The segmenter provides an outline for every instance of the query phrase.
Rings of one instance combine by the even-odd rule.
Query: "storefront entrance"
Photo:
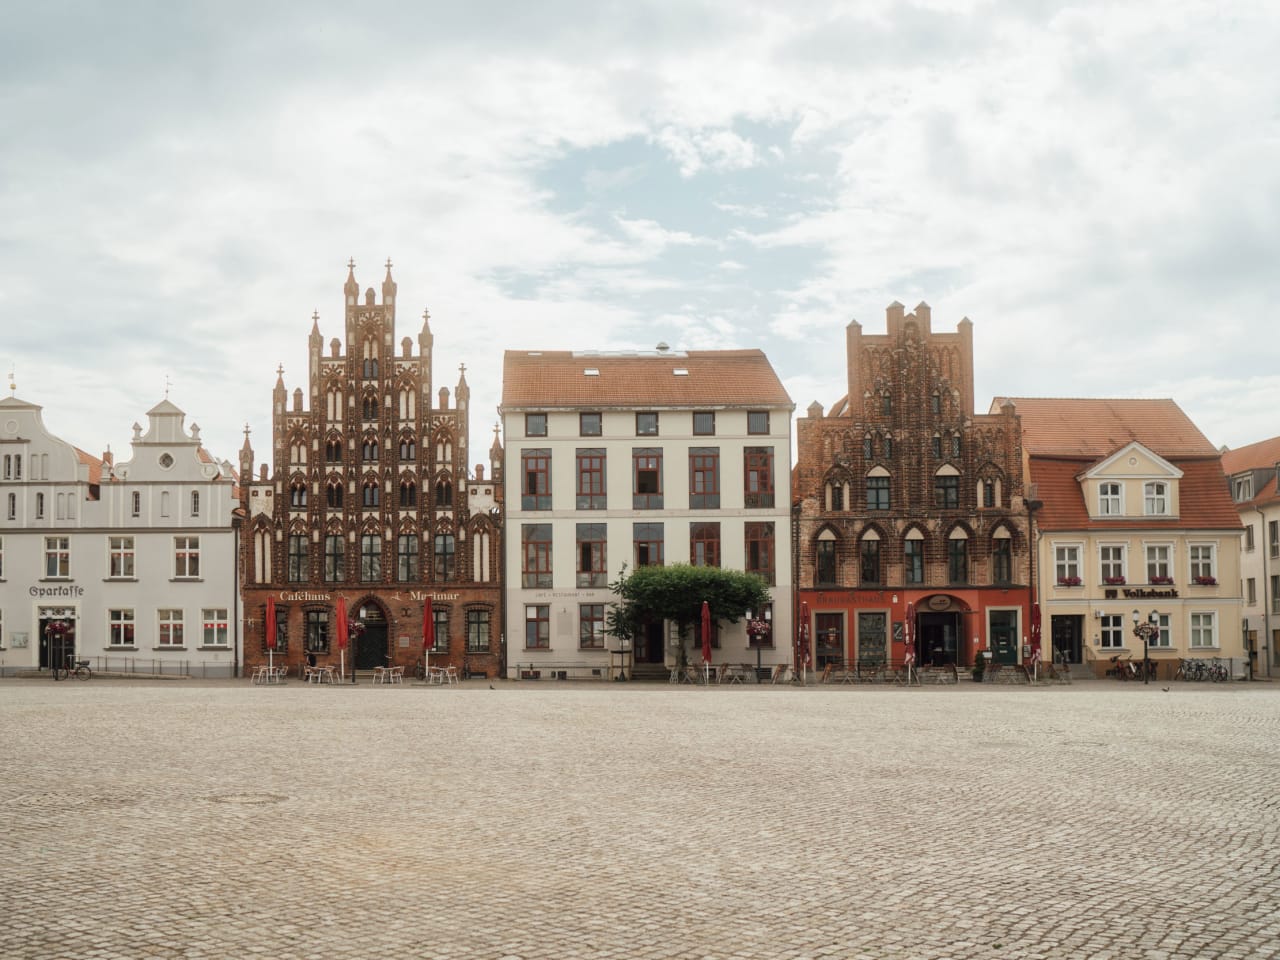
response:
[[[355,641],[355,670],[371,670],[377,667],[385,667],[389,665],[388,627],[384,613],[378,605],[372,602],[366,602],[357,609],[357,618],[365,625],[365,630]]]
[[[49,607],[40,607],[38,611],[39,668],[48,669],[55,665],[61,667],[65,665],[68,657],[74,655],[76,647],[76,612],[74,608]],[[50,631],[50,625],[56,622],[66,624],[69,628],[67,632],[60,634],[56,630]]]
[[[999,664],[1014,665],[1019,662],[1018,637],[1017,632],[1018,610],[990,610],[989,615],[989,632],[990,644],[994,661]]]
[[[920,642],[918,655],[920,664],[926,666],[959,665],[958,656],[958,642],[960,615],[955,612],[940,613],[930,612],[921,612],[918,617]]]
[[[1065,658],[1065,662],[1072,664],[1082,664],[1082,649],[1083,615],[1053,615],[1051,621],[1052,654],[1056,662]]]
[[[644,623],[635,639],[634,662],[638,664],[662,664],[664,660],[663,642],[664,626],[662,621]]]
[[[886,661],[887,614],[882,612],[858,612],[857,617],[857,661],[860,666],[884,665]]]

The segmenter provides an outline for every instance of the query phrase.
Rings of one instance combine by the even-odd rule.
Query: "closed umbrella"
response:
[[[916,656],[914,632],[914,624],[915,612],[914,603],[908,602],[906,609],[905,638],[905,649],[904,662],[907,669],[907,682],[911,682]]]
[[[273,652],[277,645],[276,626],[276,615],[274,598],[269,597],[266,605],[265,624],[265,635],[269,658],[269,671],[273,670]]]
[[[340,680],[345,683],[345,653],[349,640],[349,631],[348,616],[344,600],[340,596],[335,610],[337,644],[340,651]]]
[[[806,601],[800,603],[800,621],[798,633],[798,646],[797,659],[801,668],[801,684],[807,683],[807,669],[810,664],[809,629],[809,609]]]
[[[434,645],[435,639],[434,622],[432,601],[429,595],[424,601],[423,612],[423,639],[424,681],[429,681],[430,677],[429,668],[429,651]]]
[[[709,667],[712,656],[711,634],[712,624],[709,602],[704,600],[701,609],[701,632],[702,646],[701,650],[704,668],[704,678],[709,681]]]

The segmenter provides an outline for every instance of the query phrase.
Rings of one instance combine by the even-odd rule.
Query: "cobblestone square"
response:
[[[1096,682],[1056,688],[700,688],[607,684],[468,683],[460,688],[251,686],[246,682],[94,682],[0,681],[0,956],[7,958],[709,958],[1271,958],[1280,953],[1280,693],[1272,684],[1133,686]]]

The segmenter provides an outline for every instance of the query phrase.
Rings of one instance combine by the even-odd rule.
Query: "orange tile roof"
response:
[[[1180,516],[1172,518],[1137,517],[1105,520],[1090,518],[1081,484],[1076,478],[1097,462],[1095,458],[1085,459],[1033,456],[1030,460],[1030,479],[1036,486],[1036,497],[1044,504],[1037,516],[1037,525],[1044,530],[1095,530],[1240,528],[1241,523],[1236,506],[1230,498],[1225,476],[1217,459],[1190,459],[1170,461],[1184,472],[1179,484]]]
[[[1224,471],[1229,475],[1252,469],[1273,468],[1280,460],[1280,437],[1275,437],[1232,450],[1225,451],[1222,455]]]
[[[73,446],[77,454],[80,463],[89,467],[89,472],[88,482],[91,484],[100,484],[102,475],[103,461],[81,449]]]
[[[1111,454],[1135,440],[1166,459],[1190,456],[1216,457],[1218,451],[1172,399],[1110,399],[1020,398],[1011,398],[1021,419],[1023,448],[1029,455],[1045,454],[1095,459]],[[996,398],[991,408],[996,411],[1005,398]]]
[[[763,351],[753,349],[633,354],[598,354],[563,351],[505,351],[502,409],[682,407],[706,406],[794,406]],[[583,373],[588,369],[598,371],[594,376]],[[676,375],[675,370],[687,370],[687,374]]]

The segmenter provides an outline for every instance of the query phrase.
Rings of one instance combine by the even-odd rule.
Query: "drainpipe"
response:
[[[1268,679],[1271,675],[1270,654],[1270,640],[1271,642],[1269,619],[1270,604],[1272,600],[1269,590],[1270,585],[1269,578],[1268,559],[1270,546],[1267,540],[1266,518],[1261,508],[1255,505],[1254,509],[1260,515],[1260,539],[1264,540],[1263,557],[1263,579],[1262,586],[1263,592],[1262,615],[1263,623],[1262,648],[1266,653],[1264,674]]]

